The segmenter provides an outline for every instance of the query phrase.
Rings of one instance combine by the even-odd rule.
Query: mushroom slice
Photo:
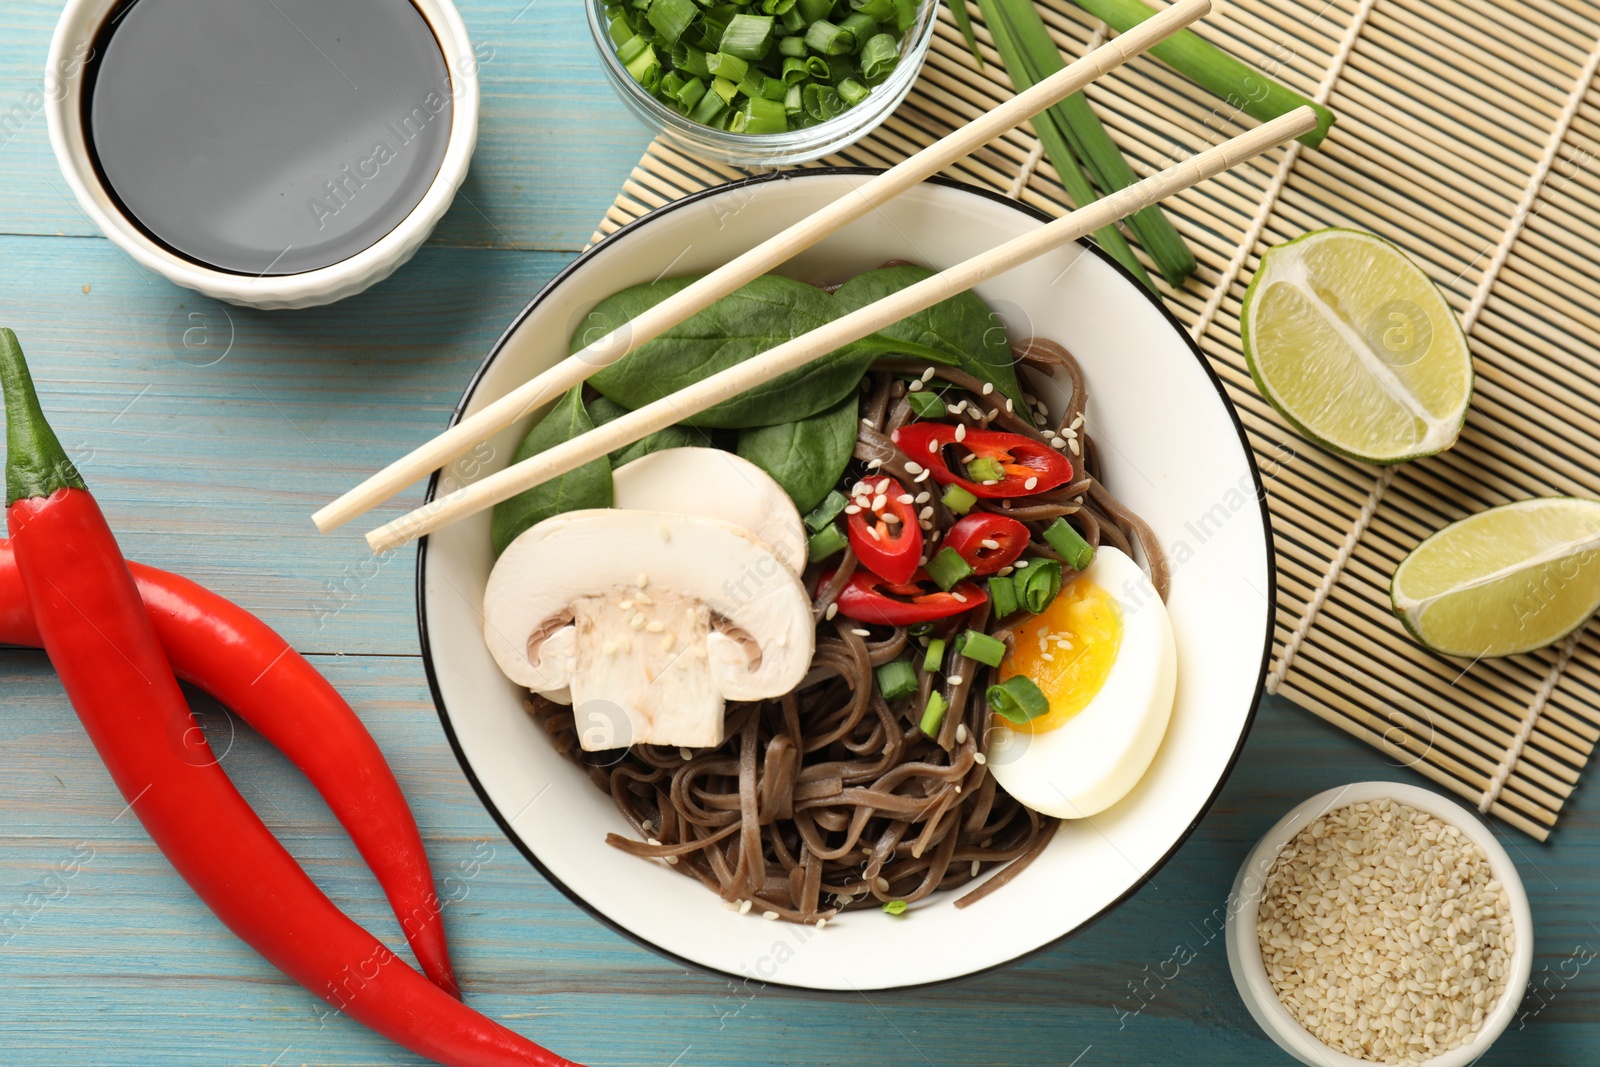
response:
[[[715,519],[747,529],[769,545],[797,575],[805,569],[807,558],[807,538],[802,517],[785,490],[765,471],[737,454],[710,447],[680,447],[649,453],[618,468],[614,473],[614,504],[617,508],[680,513]]]
[[[639,744],[708,747],[722,744],[725,699],[752,700],[778,696],[797,687],[809,667],[815,645],[810,599],[799,579],[767,544],[740,526],[707,518],[656,511],[598,509],[567,512],[534,525],[509,545],[490,574],[484,595],[485,640],[498,665],[511,680],[545,694],[569,688],[583,749],[600,750]]]

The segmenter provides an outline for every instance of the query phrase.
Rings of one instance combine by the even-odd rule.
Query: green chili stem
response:
[[[3,391],[6,420],[6,507],[21,499],[46,497],[63,488],[88,489],[44,416],[18,339],[10,329],[0,327],[0,387]]]

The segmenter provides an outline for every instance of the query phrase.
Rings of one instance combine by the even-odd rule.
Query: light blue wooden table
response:
[[[473,36],[494,50],[483,70],[483,131],[471,178],[436,236],[407,268],[369,294],[324,310],[271,314],[224,308],[145,273],[95,233],[70,200],[49,152],[43,116],[30,109],[58,5],[47,0],[6,0],[0,11],[0,320],[22,335],[51,417],[104,504],[129,556],[187,574],[255,611],[313,658],[369,723],[412,800],[440,878],[492,854],[448,915],[458,969],[474,1006],[578,1060],[597,1065],[1286,1064],[1236,999],[1217,932],[1231,876],[1251,843],[1291,804],[1326,786],[1371,777],[1422,779],[1283,702],[1267,700],[1231,782],[1191,840],[1148,886],[1097,925],[1017,967],[928,991],[828,997],[749,989],[668,963],[609,931],[547,884],[500,834],[464,780],[440,732],[417,655],[410,551],[377,569],[356,535],[319,538],[306,517],[316,507],[441,426],[476,364],[517,309],[580,248],[647,140],[601,82],[577,0],[470,0],[462,6]],[[41,654],[6,649],[0,664],[0,942],[0,1065],[345,1065],[419,1062],[346,1019],[320,1019],[320,1004],[236,941],[201,907],[129,818]],[[1537,928],[1536,994],[1484,1064],[1600,1063],[1600,914],[1600,800],[1583,789],[1548,846],[1497,826],[1530,888]],[[242,790],[331,896],[392,945],[401,938],[375,884],[320,801],[277,754],[213,707],[214,739]],[[216,330],[200,357],[177,340],[198,311]],[[71,855],[93,857],[61,884],[48,876]],[[415,506],[418,489],[385,511]]]

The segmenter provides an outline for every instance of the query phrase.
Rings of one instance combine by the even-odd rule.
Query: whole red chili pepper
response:
[[[960,581],[949,591],[940,590],[924,570],[917,569],[908,583],[894,583],[863,568],[858,568],[836,598],[840,614],[856,621],[889,625],[903,625],[945,618],[979,606],[987,600],[987,594],[973,582]],[[830,570],[819,579],[818,588],[827,586],[835,573]]]
[[[956,425],[937,422],[917,422],[897,428],[890,437],[903,453],[929,469],[935,482],[960,485],[978,498],[1010,498],[1046,492],[1070,481],[1074,470],[1068,457],[1044,443],[1015,433],[987,430],[967,430],[958,438]],[[967,455],[960,473],[953,469],[945,454],[950,448]],[[978,463],[989,465],[995,477],[981,479],[969,476]]]
[[[341,822],[387,896],[425,975],[450,994],[460,995],[451,966],[439,902],[426,852],[412,813],[381,751],[361,720],[328,681],[277,633],[246,610],[182,577],[133,562],[129,564],[147,614],[176,676],[202,689],[239,716],[301,770]],[[9,541],[0,538],[0,643],[39,648],[42,643]],[[179,718],[174,743],[184,744],[187,715]]]
[[[130,809],[181,876],[229,929],[299,983],[351,1017],[418,1053],[452,1067],[553,1067],[567,1062],[472,1010],[423,978],[331,903],[253,811],[218,764],[192,716],[144,608],[137,587],[104,517],[42,415],[20,348],[10,330],[0,330],[0,368],[7,418],[7,515],[16,561],[44,648],[60,676],[67,694]],[[171,743],[174,723],[184,724],[182,746]]]
[[[1027,547],[1030,537],[1029,529],[1016,519],[989,512],[976,512],[959,519],[945,535],[945,545],[962,557],[976,575],[992,574],[1015,561]]]

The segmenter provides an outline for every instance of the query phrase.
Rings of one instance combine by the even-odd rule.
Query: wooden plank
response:
[[[929,990],[836,998],[748,988],[673,965],[607,930],[546,883],[499,833],[461,776],[442,736],[415,657],[349,656],[317,659],[373,729],[413,802],[439,876],[460,876],[466,895],[448,919],[460,970],[474,1006],[584,1062],[651,1067],[679,1064],[1001,1065],[1051,1063],[1111,1064],[1190,1063],[1281,1064],[1285,1059],[1257,1030],[1233,992],[1219,933],[1232,875],[1250,845],[1289,806],[1321,788],[1363,778],[1419,779],[1277,699],[1264,706],[1237,772],[1197,834],[1149,884],[1100,924],[1014,968]],[[419,1063],[345,1019],[320,1020],[317,1003],[234,940],[188,893],[123,808],[39,653],[0,652],[0,685],[7,696],[0,743],[0,910],[21,906],[63,856],[93,854],[59,899],[35,910],[3,949],[8,993],[0,1004],[0,1063],[194,1064]],[[1483,1064],[1580,1063],[1600,1035],[1600,979],[1572,960],[1575,947],[1600,950],[1587,910],[1597,888],[1599,801],[1582,791],[1551,846],[1534,846],[1511,831],[1500,832],[1525,877],[1539,924],[1537,969],[1553,991],[1529,1003],[1526,1029],[1509,1032]],[[212,736],[243,791],[335,900],[393,945],[401,940],[377,888],[325,808],[280,756],[211,707]],[[1180,945],[1195,957],[1183,966],[1171,962]]]
[[[310,524],[311,511],[441,428],[474,370],[520,308],[571,258],[570,254],[427,247],[394,277],[359,297],[328,308],[270,313],[228,307],[149,277],[104,239],[0,237],[0,320],[16,330],[33,364],[45,406],[65,443],[102,500],[129,557],[187,574],[255,611],[304,651],[414,653],[413,548],[375,561],[355,528],[324,537]],[[388,519],[421,502],[420,483],[381,512]]]
[[[605,83],[583,13],[576,3],[518,0],[463,0],[458,4],[475,44],[482,50],[482,111],[478,150],[467,183],[433,240],[451,245],[575,251],[581,248],[650,137]],[[62,5],[54,0],[7,0],[0,32],[0,154],[5,170],[0,186],[0,234],[91,235],[99,233],[80,212],[61,177],[49,144],[42,100],[34,94],[43,78],[50,37]]]

